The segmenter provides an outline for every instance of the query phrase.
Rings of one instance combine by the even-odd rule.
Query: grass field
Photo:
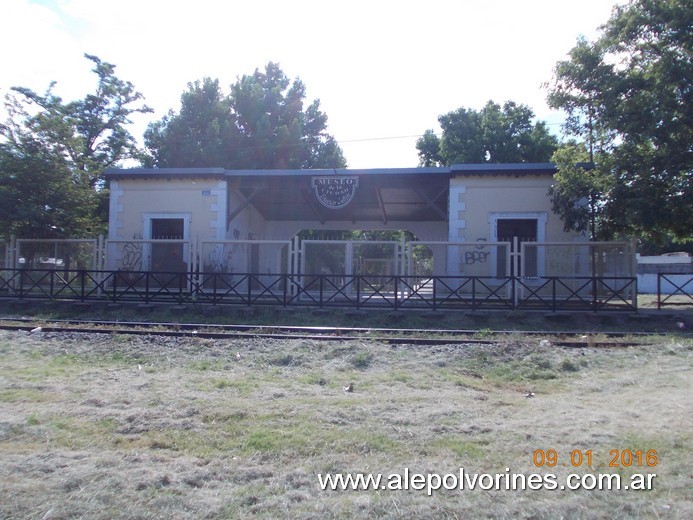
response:
[[[375,518],[693,518],[693,443],[692,340],[674,336],[650,339],[645,346],[572,349],[555,347],[536,337],[513,335],[499,345],[453,344],[428,348],[359,341],[334,343],[299,340],[248,340],[230,341],[133,336],[0,332],[0,518]],[[441,490],[436,492],[380,490],[322,491],[317,474],[350,472],[402,474],[407,467],[411,473],[494,473],[556,474],[560,480],[571,473],[657,474],[652,491],[626,490]],[[657,451],[657,466],[608,467],[610,450]],[[559,462],[554,468],[534,466],[534,450],[556,450]],[[593,451],[593,466],[570,467],[570,453]]]

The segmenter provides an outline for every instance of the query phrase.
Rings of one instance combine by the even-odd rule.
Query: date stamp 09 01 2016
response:
[[[597,466],[594,465],[596,458],[595,454],[592,449],[583,450],[575,449],[561,456],[557,450],[553,449],[538,449],[533,452],[532,461],[535,467],[554,467],[559,465],[566,467],[580,467],[585,466],[593,468],[606,466],[612,468],[634,467],[641,468],[645,467],[650,468],[656,467],[659,461],[657,451],[653,449],[647,450],[633,450],[627,449],[621,450],[613,449],[608,452],[608,460],[600,464],[597,460]]]

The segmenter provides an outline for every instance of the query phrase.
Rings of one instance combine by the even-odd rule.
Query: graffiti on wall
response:
[[[473,251],[466,251],[465,254],[465,264],[472,265],[478,263],[486,263],[491,252]]]
[[[135,243],[129,242],[124,244],[122,252],[121,266],[120,269],[126,271],[142,271],[143,243]]]
[[[206,270],[215,273],[229,273],[233,272],[232,262],[233,254],[231,248],[227,248],[225,244],[217,244],[208,254],[205,264]]]
[[[479,263],[487,263],[490,252],[483,250],[487,248],[485,244],[487,238],[478,238],[477,240],[476,251],[466,251],[464,257],[464,261],[466,265],[473,265]]]

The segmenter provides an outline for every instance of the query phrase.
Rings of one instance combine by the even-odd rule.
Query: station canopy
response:
[[[240,177],[232,177],[231,185],[237,184],[237,189],[266,219],[279,221],[296,220],[324,222],[328,220],[351,221],[447,221],[447,196],[449,188],[449,173],[438,169],[393,169],[389,170],[316,170],[283,172],[271,171],[246,172]]]

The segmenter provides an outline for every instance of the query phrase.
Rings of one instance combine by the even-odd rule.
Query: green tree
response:
[[[245,75],[232,85],[228,96],[222,95],[217,81],[207,78],[201,83],[191,83],[181,98],[181,111],[177,114],[171,112],[162,120],[150,125],[145,135],[145,142],[150,155],[145,164],[161,167],[190,166],[223,167],[231,169],[314,168],[339,168],[347,166],[342,151],[332,136],[327,133],[327,116],[321,111],[318,99],[304,108],[306,94],[304,84],[297,78],[292,83],[276,63],[269,63],[263,72],[257,70],[251,75]]]
[[[418,139],[416,145],[420,161],[419,165],[423,167],[434,167],[443,164],[443,161],[440,154],[440,139],[431,128],[424,132],[422,137]]]
[[[205,78],[200,82],[189,83],[187,91],[182,94],[180,114],[176,114],[172,111],[162,119],[149,125],[144,135],[146,145],[151,155],[144,157],[143,161],[146,166],[169,167],[217,167],[234,163],[240,143],[240,136],[235,128],[228,99],[222,93],[217,79]]]
[[[80,177],[79,181],[93,189],[103,185],[103,171],[125,159],[136,158],[139,154],[134,137],[127,131],[126,126],[131,123],[130,116],[136,113],[147,113],[152,111],[148,106],[139,104],[143,97],[130,82],[126,82],[115,76],[115,65],[102,61],[96,56],[85,54],[86,58],[94,63],[93,71],[98,77],[96,92],[86,95],[84,99],[66,103],[52,92],[55,82],[51,84],[44,95],[40,95],[28,88],[16,87],[12,89],[21,95],[20,103],[38,106],[37,114],[24,118],[23,126],[54,151],[64,156],[75,176]]]
[[[73,181],[71,172],[63,158],[54,155],[39,142],[23,136],[20,141],[10,146],[6,143],[0,143],[0,235],[8,236],[13,234],[20,237],[61,238],[79,234],[81,229],[93,229],[96,225],[92,217],[97,203],[90,191],[78,189]]]
[[[612,234],[626,234],[663,243],[672,237],[682,240],[690,239],[693,226],[693,192],[691,184],[693,165],[693,103],[690,79],[693,75],[693,34],[690,30],[690,21],[693,17],[693,4],[684,0],[632,0],[627,4],[616,7],[594,43],[581,38],[569,54],[569,60],[558,62],[549,86],[548,104],[567,113],[566,132],[582,139],[592,153],[597,169],[611,177],[607,190],[598,194],[603,209],[605,230]]]
[[[421,166],[439,166],[460,163],[502,163],[525,162],[547,162],[559,143],[556,138],[550,134],[544,121],[534,122],[534,113],[529,107],[509,101],[502,106],[490,100],[480,111],[461,108],[438,117],[443,134],[439,139],[432,130],[427,130],[417,142],[417,148]]]
[[[557,166],[558,171],[554,178],[554,183],[548,191],[551,198],[553,211],[562,216],[565,231],[575,230],[581,232],[588,232],[593,240],[600,238],[598,232],[605,233],[608,228],[603,222],[605,218],[604,211],[604,194],[608,194],[611,187],[611,177],[604,173],[603,169],[597,168],[591,160],[589,152],[583,143],[570,142],[564,145],[554,153],[551,159]]]
[[[41,95],[28,88],[20,87],[13,88],[14,93],[5,97],[9,118],[0,127],[2,140],[0,172],[4,200],[11,203],[3,208],[15,208],[10,199],[23,200],[24,204],[15,211],[3,210],[1,228],[18,233],[42,233],[54,236],[93,234],[104,229],[107,218],[107,193],[103,176],[104,170],[126,159],[140,156],[135,141],[126,128],[132,114],[151,112],[149,108],[141,103],[142,95],[135,90],[132,84],[119,79],[115,74],[115,66],[91,55],[84,54],[94,65],[92,70],[98,78],[95,92],[80,100],[65,102],[53,92],[55,82],[51,83],[45,94]]]

